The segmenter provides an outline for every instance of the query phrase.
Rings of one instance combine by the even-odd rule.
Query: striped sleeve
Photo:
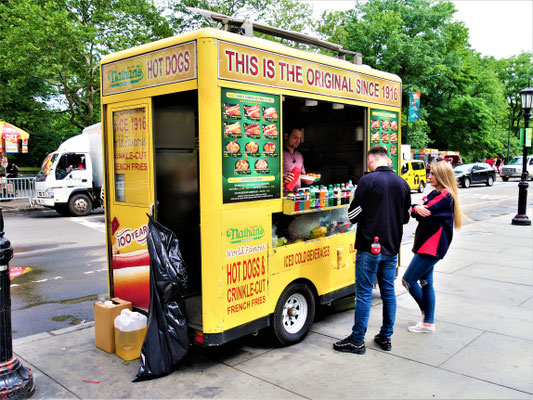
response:
[[[361,179],[358,185],[353,199],[348,210],[348,217],[351,223],[354,224],[360,220],[362,213],[366,207],[367,203],[369,188],[365,181],[365,179]]]

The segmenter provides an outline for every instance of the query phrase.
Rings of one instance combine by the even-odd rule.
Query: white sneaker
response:
[[[434,333],[436,329],[434,325],[428,326],[423,323],[424,322],[419,322],[414,326],[410,326],[408,327],[408,331],[415,333]]]

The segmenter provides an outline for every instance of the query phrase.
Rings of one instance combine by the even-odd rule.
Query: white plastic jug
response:
[[[132,360],[140,357],[140,353],[146,332],[147,328],[147,318],[142,314],[137,312],[133,312],[128,309],[125,309],[121,311],[120,315],[116,317],[114,321],[116,354],[124,360]]]

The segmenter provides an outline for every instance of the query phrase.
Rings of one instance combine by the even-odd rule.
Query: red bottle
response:
[[[300,176],[301,171],[300,168],[294,167],[291,172],[293,174],[294,178],[291,182],[289,182],[284,185],[285,189],[291,191],[293,190],[296,183],[297,183]]]
[[[377,237],[374,237],[374,241],[371,246],[371,254],[372,254],[376,255],[381,253],[381,246],[379,242],[379,237],[375,236]]]

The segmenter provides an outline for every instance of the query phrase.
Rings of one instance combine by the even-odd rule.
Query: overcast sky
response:
[[[458,10],[455,15],[455,19],[464,22],[469,31],[470,43],[473,48],[484,56],[493,56],[497,58],[505,58],[519,54],[524,51],[533,51],[533,0],[452,0]],[[301,0],[313,5],[316,10],[321,12],[327,9],[345,10],[353,7],[356,1],[350,0]]]

